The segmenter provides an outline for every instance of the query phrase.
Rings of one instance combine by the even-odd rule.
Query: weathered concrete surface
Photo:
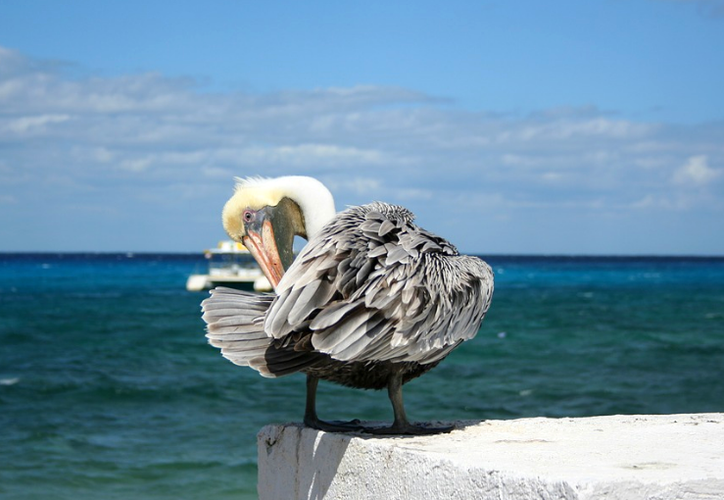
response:
[[[259,434],[259,500],[300,499],[391,500],[430,499],[547,499],[724,499],[724,413],[682,415],[613,416],[569,419],[538,418],[504,421],[460,422],[460,428],[449,434],[421,437],[400,437],[386,438],[328,433],[302,428],[295,424],[265,426]]]

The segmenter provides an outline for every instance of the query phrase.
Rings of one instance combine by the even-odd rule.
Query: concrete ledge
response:
[[[724,499],[724,413],[712,414],[623,416],[564,419],[538,418],[504,421],[460,422],[458,429],[449,434],[421,437],[397,437],[387,438],[329,433],[307,429],[295,424],[265,426],[258,435],[259,461],[259,500],[298,499],[392,500],[429,499],[587,499]]]

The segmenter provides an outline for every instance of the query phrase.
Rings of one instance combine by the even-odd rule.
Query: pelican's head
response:
[[[308,240],[315,236],[321,229],[335,214],[334,203],[331,193],[322,183],[310,177],[296,176],[274,178],[256,178],[238,179],[234,194],[225,205],[222,213],[223,225],[228,234],[232,239],[245,245],[258,263],[267,278],[275,289],[286,269],[291,265],[293,258],[293,242],[295,234]]]

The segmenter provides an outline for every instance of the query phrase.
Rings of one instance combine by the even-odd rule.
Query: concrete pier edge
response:
[[[491,498],[503,500],[534,499],[657,499],[724,499],[724,413],[669,415],[626,415],[580,418],[532,418],[513,420],[460,421],[452,433],[422,437],[379,437],[362,434],[327,433],[306,428],[298,424],[268,425],[258,434],[259,500],[297,499],[394,500],[427,499],[480,499]]]

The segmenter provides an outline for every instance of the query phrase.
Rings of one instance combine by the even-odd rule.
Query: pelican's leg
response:
[[[350,422],[326,422],[319,419],[316,412],[316,395],[319,378],[313,375],[307,373],[306,389],[307,389],[304,419],[304,424],[309,427],[328,432],[346,432],[362,430],[358,420],[354,420]]]
[[[310,427],[317,428],[316,425],[319,421],[316,411],[316,393],[319,379],[315,376],[307,374],[306,385],[306,402],[304,420],[305,425]]]
[[[417,435],[442,433],[452,431],[455,426],[435,427],[411,424],[407,418],[402,395],[402,374],[400,370],[395,370],[392,374],[388,382],[388,394],[393,408],[394,416],[394,422],[390,427],[384,428],[365,428],[365,431],[375,434],[395,435],[400,434]]]

